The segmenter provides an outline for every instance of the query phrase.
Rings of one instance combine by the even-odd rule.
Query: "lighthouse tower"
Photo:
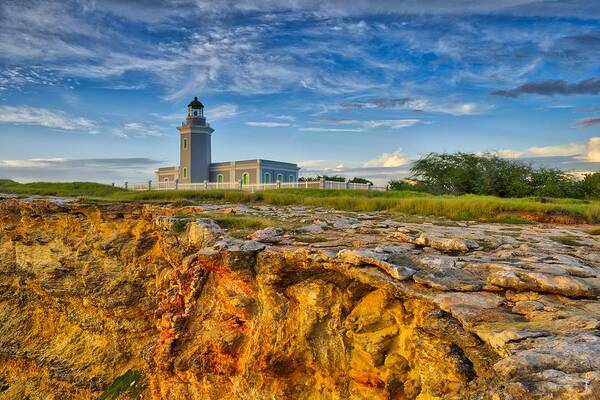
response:
[[[204,114],[204,106],[196,96],[188,105],[188,111],[186,120],[177,128],[180,133],[180,156],[179,179],[181,183],[201,182],[209,179],[209,167],[211,163],[211,136],[214,131],[206,121]]]

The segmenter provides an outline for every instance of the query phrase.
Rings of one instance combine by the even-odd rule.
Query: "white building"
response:
[[[188,104],[188,112],[186,120],[181,126],[177,127],[180,133],[180,166],[160,168],[156,171],[158,182],[173,182],[177,180],[181,183],[216,182],[220,183],[231,182],[241,182],[245,184],[285,182],[297,182],[299,169],[296,164],[269,160],[258,159],[213,163],[211,161],[211,136],[214,131],[206,121],[203,104],[195,97],[193,101]]]

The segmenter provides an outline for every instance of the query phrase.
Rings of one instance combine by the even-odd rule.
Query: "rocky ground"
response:
[[[351,213],[309,208],[234,205],[156,206],[127,204],[88,206],[59,201],[0,199],[0,399],[95,399],[109,387],[118,398],[177,399],[600,399],[600,240],[589,233],[590,226],[556,225],[506,225],[408,219],[384,213]],[[241,234],[221,227],[216,216],[266,218],[274,226]],[[121,391],[115,382],[129,370],[141,373]]]

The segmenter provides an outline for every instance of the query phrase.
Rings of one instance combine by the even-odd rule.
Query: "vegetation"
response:
[[[50,194],[60,196],[85,196],[85,201],[103,202],[132,201],[181,203],[196,202],[263,203],[283,206],[290,205],[301,205],[362,212],[385,211],[407,215],[441,217],[453,220],[480,220],[492,222],[515,223],[523,223],[536,220],[540,221],[564,218],[567,223],[569,218],[574,222],[600,223],[600,200],[560,199],[545,197],[506,198],[468,194],[462,195],[435,195],[421,191],[386,191],[298,189],[284,189],[264,191],[254,193],[230,190],[166,191],[144,191],[140,192],[126,191],[106,185],[93,185],[90,194],[75,184],[48,184],[52,189]],[[259,223],[241,219],[237,216],[223,216],[220,224],[239,224],[238,229],[250,229],[240,225],[250,225]],[[28,193],[32,186],[13,184],[9,185],[19,189],[18,193]],[[1,192],[14,192],[5,188]],[[235,222],[226,218],[236,218]]]
[[[116,378],[113,382],[96,400],[115,400],[126,396],[132,399],[136,399],[140,398],[141,394],[145,387],[145,382],[140,371],[128,370],[126,373]]]
[[[8,193],[53,196],[79,196],[102,197],[111,195],[115,193],[124,192],[124,189],[119,188],[108,185],[90,182],[70,182],[66,183],[54,182],[35,182],[23,184],[7,179],[0,179],[0,193]]]
[[[577,238],[572,236],[554,236],[556,237],[551,237],[551,239],[562,244],[569,246],[582,246],[583,244],[577,241]]]
[[[592,229],[587,232],[591,235],[597,236],[595,235],[600,235],[600,228],[594,228],[596,229]]]
[[[414,180],[410,181],[390,181],[390,187],[394,190],[404,190],[409,189],[437,194],[472,194],[496,196],[505,198],[514,197],[518,198],[532,196],[559,198],[600,198],[600,171],[589,175],[580,181],[558,169],[546,168],[535,168],[528,164],[513,160],[502,159],[494,155],[479,155],[468,153],[431,153],[413,164],[411,170]]]
[[[385,192],[354,190],[284,189],[251,193],[238,191],[161,191],[139,192],[118,192],[106,198],[115,201],[151,201],[168,202],[185,200],[202,201],[220,201],[240,203],[263,203],[283,206],[290,205],[300,205],[332,208],[341,210],[365,212],[380,211],[387,211],[413,215],[444,217],[457,220],[490,220],[494,222],[514,222],[522,223],[527,220],[543,220],[555,216],[573,217],[578,220],[593,223],[600,223],[600,201],[585,201],[573,199],[523,198],[502,198],[490,196],[464,195],[443,195],[435,196],[427,193],[410,191],[391,191]]]

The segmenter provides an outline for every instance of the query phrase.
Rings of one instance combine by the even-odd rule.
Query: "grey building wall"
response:
[[[165,181],[174,182],[177,178],[178,180],[179,167],[163,167],[165,168],[160,168],[156,171],[155,171],[157,178],[157,182],[167,182]]]
[[[211,137],[213,130],[206,122],[205,118],[200,118],[188,117],[184,123],[178,129],[180,132],[180,161],[179,182],[186,183],[202,182],[210,179],[209,171],[209,167],[211,163]],[[187,147],[185,145],[187,140]]]
[[[291,175],[293,181],[297,181],[299,169],[296,164],[267,160],[258,160],[247,160],[217,163],[210,164],[210,182],[217,182],[217,177],[219,174],[223,175],[223,182],[240,182],[245,172],[249,174],[249,184],[265,183],[265,173],[271,173],[271,183],[276,183],[278,174],[282,174],[282,182],[288,182]]]

